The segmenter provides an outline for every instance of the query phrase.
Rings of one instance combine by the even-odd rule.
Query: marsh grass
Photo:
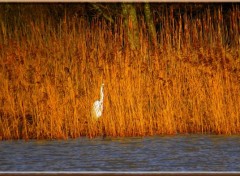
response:
[[[50,19],[46,21],[43,17],[35,21],[29,19],[25,25],[16,24],[14,28],[9,28],[9,24],[3,20],[0,25],[1,50],[0,61],[0,139],[60,139],[75,138],[81,136],[95,137],[104,135],[109,136],[141,136],[161,134],[194,133],[240,134],[240,74],[239,37],[240,11],[239,6],[234,6],[228,15],[229,20],[224,20],[221,8],[216,8],[213,13],[209,10],[194,17],[185,13],[174,19],[171,8],[162,13],[161,21],[163,28],[159,31],[158,48],[153,48],[149,42],[145,23],[140,23],[139,33],[140,49],[132,51],[128,45],[122,19],[117,19],[115,24],[111,25],[103,20],[95,19],[91,22],[85,18],[75,19],[66,17],[57,27]],[[97,121],[91,120],[91,110],[93,102],[99,98],[99,91],[102,81],[105,85],[104,109],[103,116]]]

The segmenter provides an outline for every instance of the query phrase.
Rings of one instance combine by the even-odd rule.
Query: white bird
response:
[[[92,115],[95,119],[99,119],[97,118],[101,117],[103,110],[103,100],[104,96],[103,91],[104,84],[102,84],[100,90],[100,100],[95,101],[92,108]]]

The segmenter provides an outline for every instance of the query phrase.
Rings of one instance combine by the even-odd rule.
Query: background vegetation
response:
[[[239,134],[240,130],[240,49],[240,13],[239,4],[140,4],[97,4],[75,4],[0,4],[0,139],[54,139],[84,136],[92,137],[104,135],[109,136],[141,136],[163,134],[193,133]],[[99,98],[99,91],[102,81],[105,85],[104,110],[103,115],[98,121],[94,121],[90,114],[93,102]]]

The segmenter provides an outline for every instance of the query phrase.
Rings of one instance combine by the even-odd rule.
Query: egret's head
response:
[[[102,83],[102,88],[104,85],[104,83]]]

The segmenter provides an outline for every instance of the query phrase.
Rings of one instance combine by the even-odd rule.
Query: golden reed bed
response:
[[[159,31],[158,47],[154,49],[148,39],[147,30],[144,23],[140,23],[140,50],[131,50],[127,42],[122,19],[118,18],[113,26],[102,20],[95,19],[91,24],[86,18],[77,19],[67,18],[56,26],[42,17],[37,20],[27,20],[26,26],[16,22],[15,28],[10,28],[7,22],[2,20],[0,26],[0,139],[64,139],[85,136],[92,137],[105,135],[114,137],[119,136],[143,136],[163,134],[191,133],[240,134],[240,33],[240,11],[239,6],[234,6],[228,15],[229,20],[224,21],[221,8],[214,9],[214,15],[210,15],[209,10],[193,18],[185,14],[175,21],[168,10],[161,16],[163,29]],[[99,88],[102,83],[105,83],[104,94],[104,109],[102,117],[97,121],[91,119],[91,110],[93,102],[99,98]]]

